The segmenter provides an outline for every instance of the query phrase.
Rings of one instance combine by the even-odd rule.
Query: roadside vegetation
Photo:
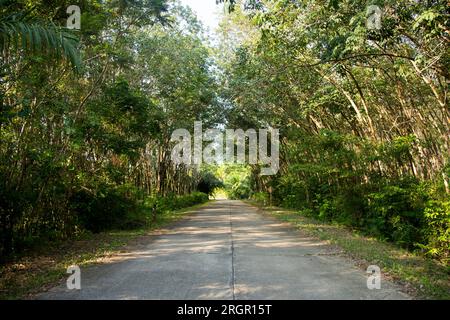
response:
[[[81,3],[82,21],[80,30],[69,30],[64,27],[67,19],[66,9],[72,2],[63,0],[53,1],[50,10],[48,1],[23,0],[15,1],[2,0],[0,8],[0,136],[0,261],[9,261],[26,250],[42,242],[57,242],[76,237],[87,231],[95,233],[119,228],[130,230],[143,227],[165,210],[185,207],[204,201],[204,196],[196,193],[203,176],[199,169],[171,163],[171,134],[176,129],[190,126],[195,119],[212,125],[218,121],[217,84],[208,70],[211,64],[208,45],[204,38],[202,28],[191,11],[171,1],[85,1]]]
[[[280,170],[276,176],[260,176],[258,166],[250,166],[245,176],[235,171],[237,179],[228,193],[234,198],[249,197],[286,208],[298,210],[321,221],[335,222],[433,259],[446,266],[450,264],[450,112],[448,104],[449,63],[448,8],[446,1],[386,1],[369,3],[382,7],[383,16],[380,30],[367,28],[367,1],[249,1],[246,10],[238,5],[222,24],[222,53],[229,58],[221,60],[224,71],[223,95],[231,101],[232,108],[227,110],[229,126],[243,129],[271,127],[280,129]]]

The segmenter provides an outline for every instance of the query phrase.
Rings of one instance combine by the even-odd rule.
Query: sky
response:
[[[199,19],[203,24],[204,26],[209,28],[212,33],[218,26],[220,19],[220,14],[223,9],[223,4],[216,5],[216,0],[181,0],[181,3],[184,5],[190,6]]]

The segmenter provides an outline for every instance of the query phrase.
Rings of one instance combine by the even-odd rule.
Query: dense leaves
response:
[[[0,136],[0,255],[2,259],[40,241],[66,239],[88,230],[95,232],[113,228],[138,227],[153,221],[154,214],[162,214],[168,209],[175,209],[207,201],[206,194],[190,194],[196,190],[201,178],[198,168],[172,165],[170,137],[174,128],[192,129],[192,122],[197,119],[212,125],[218,120],[216,81],[210,73],[209,49],[202,33],[202,28],[189,10],[175,3],[162,0],[116,1],[81,1],[81,30],[65,29],[66,11],[71,1],[22,1],[3,1],[0,10]],[[153,202],[158,205],[153,211]]]
[[[246,184],[252,188],[253,197],[268,203],[272,191],[273,203],[297,209],[322,219],[338,221],[384,239],[396,242],[411,249],[420,249],[447,262],[450,256],[448,201],[449,194],[450,116],[448,105],[449,56],[448,45],[448,9],[446,1],[327,1],[274,1],[262,1],[262,7],[250,12],[237,5],[223,24],[223,53],[234,58],[222,61],[224,93],[232,106],[228,118],[230,126],[259,127],[273,126],[281,129],[281,167],[278,176],[264,178],[254,175]],[[383,10],[381,29],[368,29],[366,24],[368,4],[376,4]],[[238,33],[236,26],[247,32]]]

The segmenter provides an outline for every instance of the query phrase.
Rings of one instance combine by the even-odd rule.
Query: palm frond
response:
[[[79,42],[76,36],[70,31],[52,24],[47,24],[40,22],[30,22],[14,15],[0,19],[0,54],[3,56],[11,52],[21,50],[25,52],[52,53],[59,57],[63,57],[69,60],[73,67],[78,70],[81,66],[81,60],[79,52],[77,48]]]

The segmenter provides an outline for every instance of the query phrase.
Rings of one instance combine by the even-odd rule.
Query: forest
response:
[[[449,8],[446,0],[269,0],[225,1],[225,9],[216,40],[211,40],[193,11],[173,0],[82,0],[77,3],[81,10],[81,28],[67,29],[69,0],[0,0],[0,260],[6,260],[35,244],[74,238],[83,233],[125,228],[132,229],[151,224],[155,215],[205,202],[221,190],[231,199],[251,199],[262,203],[296,210],[303,215],[341,224],[416,252],[448,266],[450,261],[450,110],[448,104],[449,66]],[[202,121],[204,127],[253,129],[276,128],[280,131],[280,167],[277,175],[261,176],[261,165],[225,164],[194,166],[173,163],[171,134],[178,128],[192,129],[195,121]],[[383,7],[380,28],[367,28],[368,5]]]

